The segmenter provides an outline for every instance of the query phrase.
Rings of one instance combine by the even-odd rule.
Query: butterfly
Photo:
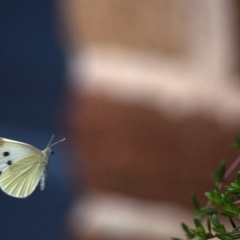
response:
[[[49,155],[55,153],[51,150],[51,146],[56,144],[65,140],[63,139],[52,144],[51,143],[53,136],[45,149],[41,151],[33,146],[25,143],[12,140],[4,138],[0,138],[0,188],[7,194],[13,197],[20,198],[26,198],[34,191],[40,181],[40,189],[44,191],[46,179],[46,167],[49,161]]]

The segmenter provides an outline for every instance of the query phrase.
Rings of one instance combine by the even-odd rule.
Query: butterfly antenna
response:
[[[50,145],[54,137],[54,134],[53,134],[48,144],[47,143],[47,147],[50,147]]]
[[[58,143],[66,140],[66,138],[64,138],[50,145],[47,146],[50,147],[54,145],[58,144]],[[51,143],[51,142],[50,141],[50,143]]]

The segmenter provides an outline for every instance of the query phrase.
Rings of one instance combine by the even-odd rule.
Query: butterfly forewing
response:
[[[4,138],[0,138],[0,174],[8,167],[10,166],[21,159],[22,159],[34,154],[37,155],[41,155],[41,151],[34,147],[30,145],[20,142]]]
[[[45,163],[43,163],[41,155],[35,154],[29,156],[18,161],[12,165],[10,166],[4,171],[3,172],[0,177],[0,185],[2,190],[9,195],[19,198],[24,198],[30,195],[34,190],[38,184],[44,171],[45,167]]]

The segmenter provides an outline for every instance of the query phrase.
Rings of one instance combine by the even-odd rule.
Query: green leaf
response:
[[[202,237],[197,236],[192,239],[190,240],[206,240],[206,238],[202,238]]]
[[[238,217],[238,210],[236,206],[234,205],[225,205],[224,207],[223,205],[221,212],[220,210],[220,214],[230,217]]]
[[[228,233],[228,236],[232,238],[233,239],[239,239],[240,237],[240,232],[230,232],[232,233]]]
[[[235,138],[233,144],[231,145],[235,148],[240,149],[240,132]]]
[[[214,226],[214,227],[211,228],[217,233],[220,234],[224,234],[226,233],[225,226],[222,224],[220,222],[217,216],[218,215],[213,214],[211,218],[212,218],[212,222]]]
[[[215,190],[211,192],[205,192],[205,196],[212,202],[218,205],[222,205],[225,201],[224,199],[225,195],[222,193],[221,192],[219,188],[218,184],[215,185]]]
[[[234,239],[229,236],[226,235],[219,238],[222,240],[232,240]]]
[[[233,188],[239,188],[240,186],[238,182],[239,181],[237,181],[232,183],[229,185]]]
[[[212,218],[212,222],[214,226],[216,226],[221,225],[221,224],[216,214],[213,214],[211,218]]]
[[[200,205],[196,196],[194,192],[192,192],[191,195],[192,202],[195,208],[196,209],[200,209]]]
[[[237,180],[239,186],[240,184],[240,171],[238,171],[237,176]]]
[[[193,230],[193,228],[192,231],[194,231],[195,234],[200,237],[206,237],[206,232],[199,218],[195,217],[194,218],[194,222],[196,227],[197,228]]]
[[[240,172],[238,172],[236,181],[231,183],[230,186],[227,186],[227,191],[232,194],[240,194]]]
[[[191,239],[195,236],[194,231],[193,233],[191,229],[189,229],[189,228],[185,223],[181,223],[181,225],[185,233],[187,238],[190,239]]]
[[[194,218],[194,222],[196,227],[200,227],[203,228],[203,226],[199,218],[195,217]]]
[[[237,215],[231,212],[225,211],[220,211],[220,214],[228,217],[237,217]]]
[[[240,216],[240,207],[237,207],[236,205],[236,214],[239,219]]]
[[[213,177],[216,182],[222,182],[225,174],[226,164],[225,160],[222,160],[220,163],[219,169],[213,173]]]
[[[224,195],[224,200],[226,204],[231,204],[231,206],[234,202],[234,199],[231,195],[227,194]]]
[[[208,206],[206,206],[201,208],[194,211],[194,215],[197,216],[201,217],[208,216],[214,214],[218,213],[217,212],[216,206],[210,205]]]

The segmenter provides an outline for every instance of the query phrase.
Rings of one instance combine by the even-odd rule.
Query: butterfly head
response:
[[[65,138],[52,144],[51,143],[54,136],[54,134],[51,139],[46,148],[47,149],[45,149],[41,152],[46,156],[48,157],[50,154],[53,155],[54,155],[54,151],[50,148],[54,145],[56,145],[56,144],[65,140]]]
[[[45,154],[47,156],[51,155],[49,154],[54,155],[54,151],[49,147],[48,147],[42,151],[44,155]]]

